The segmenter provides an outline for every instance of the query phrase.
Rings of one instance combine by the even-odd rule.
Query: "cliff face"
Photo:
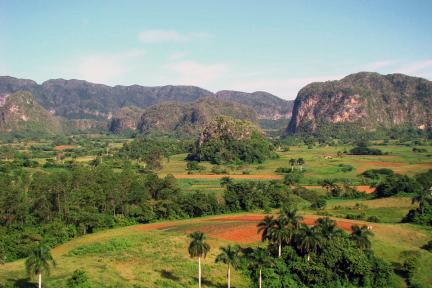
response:
[[[134,131],[136,130],[142,114],[144,110],[136,107],[124,107],[115,113],[111,119],[109,126],[109,131],[116,133],[121,133],[127,131]]]
[[[201,129],[210,121],[216,117],[221,115],[230,116],[237,119],[246,120],[256,122],[257,118],[256,112],[250,107],[240,104],[232,102],[218,100],[211,97],[206,97],[192,103],[185,103],[171,102],[163,103],[150,107],[144,111],[138,124],[139,131],[143,133],[172,134],[181,137],[187,137],[198,134]]]
[[[5,95],[0,106],[0,132],[18,132],[47,133],[51,134],[61,132],[61,119],[54,116],[34,101],[32,94],[29,92],[17,92],[6,96]]]
[[[289,133],[314,131],[322,123],[358,123],[360,127],[373,130],[379,127],[389,128],[404,125],[408,125],[423,129],[431,125],[432,119],[432,82],[424,79],[399,74],[381,75],[377,73],[362,72],[350,75],[341,80],[310,84],[301,89],[294,103],[293,114],[287,130]]]
[[[216,93],[216,96],[218,99],[231,101],[236,102],[247,105],[255,109],[258,115],[259,119],[267,119],[271,120],[288,119],[291,117],[292,110],[294,101],[290,101],[284,100],[278,97],[266,92],[257,92],[249,93],[234,91],[223,90]]]

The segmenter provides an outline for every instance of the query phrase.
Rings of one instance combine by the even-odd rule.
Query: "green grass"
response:
[[[165,231],[143,231],[127,227],[100,232],[76,239],[56,248],[52,252],[57,264],[50,276],[46,278],[45,287],[65,287],[67,278],[78,268],[86,272],[91,282],[91,287],[194,287],[198,284],[195,278],[197,274],[197,265],[196,260],[189,257],[187,250],[189,240],[185,234]],[[212,249],[203,264],[204,287],[218,287],[225,286],[225,265],[213,263],[221,245],[225,245],[229,242],[213,239],[208,239]],[[24,268],[24,261],[22,260],[4,265],[0,271],[0,284],[7,279],[14,280],[25,279]],[[250,287],[248,280],[240,273],[232,272],[232,287]]]
[[[324,212],[326,212],[333,216],[343,218],[348,214],[358,215],[362,214],[366,216],[366,218],[370,216],[375,216],[379,218],[380,222],[387,223],[399,223],[409,210],[415,207],[411,202],[411,198],[407,197],[392,197],[388,198],[384,198],[371,200],[333,200],[329,201],[327,206]]]
[[[290,167],[289,163],[289,159],[294,158],[304,158],[306,163],[304,164],[305,174],[301,182],[302,185],[318,185],[324,179],[329,178],[343,180],[347,180],[354,185],[358,185],[362,184],[361,177],[357,176],[366,169],[389,168],[396,171],[394,172],[412,175],[432,169],[432,158],[428,156],[428,153],[416,153],[412,152],[412,147],[391,145],[393,146],[373,146],[390,155],[368,156],[357,156],[345,155],[341,157],[336,156],[338,151],[350,150],[351,146],[324,147],[315,147],[309,150],[306,146],[296,147],[291,147],[290,151],[286,152],[278,152],[280,158],[268,160],[261,164],[254,164],[237,166],[227,165],[220,166],[227,170],[230,175],[241,175],[245,170],[249,171],[252,179],[254,175],[279,175],[274,171],[279,167]],[[185,154],[171,156],[170,161],[164,160],[162,170],[158,173],[163,176],[168,174],[179,175],[187,175]],[[197,174],[211,174],[212,163],[203,162],[199,165],[203,166],[207,169]],[[341,164],[354,166],[354,170],[347,172],[342,171]],[[325,158],[330,155],[330,159]]]

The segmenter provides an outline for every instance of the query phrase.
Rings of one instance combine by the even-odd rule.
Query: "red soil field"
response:
[[[61,145],[54,147],[54,150],[59,151],[65,150],[68,149],[73,149],[78,148],[78,146],[72,145]]]
[[[238,243],[251,243],[260,241],[261,237],[257,232],[257,224],[263,219],[264,215],[260,214],[254,214],[250,215],[224,216],[207,219],[200,219],[192,220],[191,224],[208,222],[208,225],[203,225],[196,229],[209,235],[210,237],[220,239],[237,242]],[[170,227],[174,227],[185,224],[180,222],[178,224],[168,223],[147,224],[133,227],[133,229],[144,230],[148,230],[165,229]],[[336,220],[336,222],[338,227],[350,233],[352,224],[364,225],[365,224],[353,221]],[[309,215],[305,216],[303,222],[307,225],[314,225],[319,216]],[[185,233],[190,233],[196,230],[192,226],[191,229],[186,229],[182,231]]]

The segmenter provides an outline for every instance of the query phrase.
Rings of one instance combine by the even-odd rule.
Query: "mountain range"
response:
[[[134,130],[138,129],[143,132],[151,130],[149,119],[150,115],[154,118],[156,111],[167,111],[169,104],[173,110],[173,114],[178,114],[180,105],[183,111],[197,109],[203,113],[218,114],[232,116],[244,120],[243,114],[251,115],[251,109],[255,111],[255,115],[251,116],[249,120],[264,119],[268,120],[279,119],[290,119],[293,101],[287,101],[266,92],[259,92],[249,93],[225,90],[215,93],[195,86],[170,86],[148,87],[136,85],[128,86],[110,86],[92,83],[81,80],[69,80],[57,79],[49,80],[39,84],[32,80],[20,79],[4,75],[0,79],[0,105],[12,94],[19,91],[27,91],[31,93],[35,102],[48,111],[50,115],[60,117],[67,120],[65,127],[67,131],[80,131],[104,129],[108,129],[112,132],[121,132],[125,130]],[[215,106],[219,109],[223,106],[224,111],[201,108],[208,101],[196,102],[203,98],[214,99]],[[164,121],[173,121],[171,117],[164,117]],[[172,123],[166,123],[165,127],[171,127]],[[205,115],[205,119],[211,119],[210,115]],[[150,109],[143,114],[146,108]],[[189,123],[193,126],[198,123]]]
[[[370,72],[360,72],[336,81],[310,83],[300,90],[295,101],[288,101],[266,92],[255,92],[251,93],[223,90],[215,93],[195,86],[170,86],[148,87],[136,85],[128,86],[110,86],[79,80],[54,79],[38,84],[34,81],[6,76],[0,77],[0,132],[31,131],[43,131],[48,133],[105,132],[122,133],[126,131],[134,131],[145,134],[167,134],[187,137],[198,134],[205,124],[220,114],[261,124],[270,127],[277,127],[291,119],[285,130],[289,134],[301,132],[312,133],[327,125],[349,123],[370,131],[380,128],[388,128],[406,126],[424,129],[430,127],[432,122],[432,81],[400,74],[383,75]]]

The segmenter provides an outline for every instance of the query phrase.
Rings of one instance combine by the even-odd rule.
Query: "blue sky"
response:
[[[251,92],[259,90],[267,91],[286,99],[293,99],[301,87],[310,82],[338,79],[346,75],[360,71],[376,71],[382,73],[404,73],[432,79],[432,1],[317,1],[186,1],[30,1],[0,0],[0,74],[32,79],[41,82],[51,78],[80,79],[111,85],[122,84],[137,84],[149,86],[172,84],[197,85],[213,91],[231,89]]]

